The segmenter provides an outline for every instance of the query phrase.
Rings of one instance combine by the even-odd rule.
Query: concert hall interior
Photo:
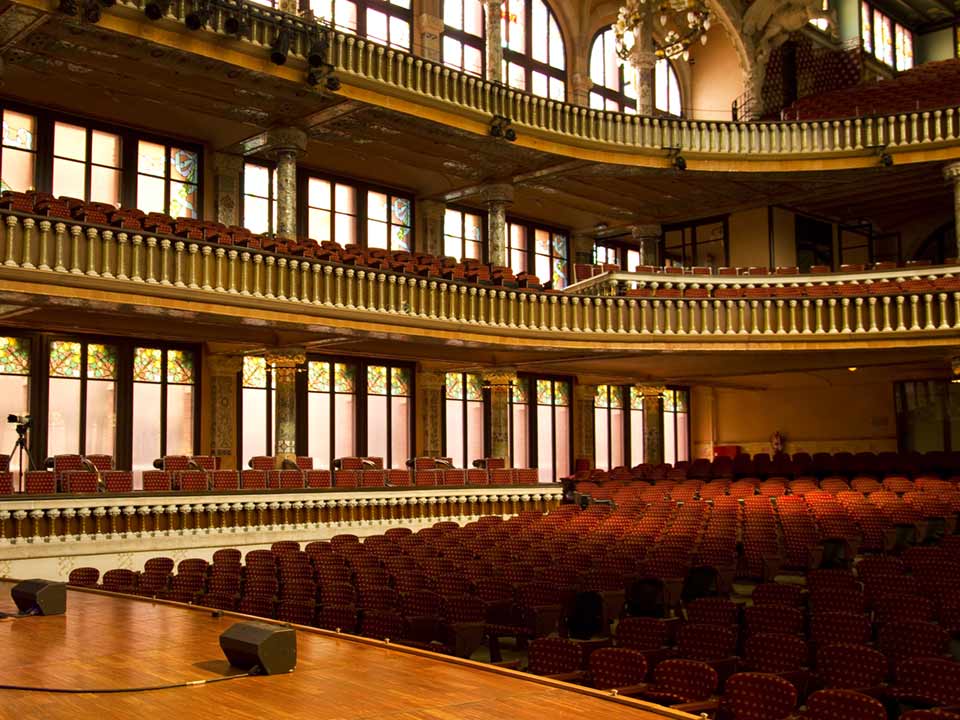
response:
[[[420,719],[542,716],[743,720],[960,720],[960,0],[0,0],[0,421],[0,706],[0,717],[287,717]]]

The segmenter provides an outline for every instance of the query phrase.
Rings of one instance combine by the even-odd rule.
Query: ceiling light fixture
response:
[[[711,14],[705,0],[627,0],[619,9],[617,21],[612,27],[616,40],[616,51],[619,57],[636,68],[644,66],[641,37],[644,33],[653,35],[654,17],[658,18],[658,22],[664,33],[662,41],[653,40],[655,57],[688,61],[690,57],[689,48],[698,41],[705,45],[711,24]]]

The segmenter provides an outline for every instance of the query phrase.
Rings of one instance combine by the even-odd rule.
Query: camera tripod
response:
[[[18,423],[16,426],[17,438],[13,447],[10,453],[11,458],[16,452],[18,457],[18,476],[17,489],[22,491],[23,485],[23,481],[24,467],[23,463],[25,454],[27,459],[27,470],[33,469],[33,461],[32,454],[27,446],[27,434],[29,429],[30,423]]]

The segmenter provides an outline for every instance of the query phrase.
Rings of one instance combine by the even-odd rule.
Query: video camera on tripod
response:
[[[15,429],[17,434],[17,438],[15,444],[10,453],[11,457],[17,452],[19,469],[18,487],[22,487],[23,474],[25,469],[23,461],[25,453],[28,464],[26,470],[32,469],[33,465],[33,458],[27,446],[27,434],[31,427],[33,419],[30,415],[7,414],[7,422],[16,425]]]
[[[30,427],[32,423],[32,417],[29,415],[24,415],[8,414],[7,419],[8,423],[17,425],[16,431],[20,434],[24,434]]]

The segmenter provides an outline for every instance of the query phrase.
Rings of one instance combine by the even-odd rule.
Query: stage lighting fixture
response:
[[[282,65],[286,62],[290,47],[291,40],[289,31],[284,28],[279,30],[271,45],[270,61],[277,65]]]
[[[83,7],[83,18],[88,22],[94,24],[98,23],[100,21],[102,13],[100,3],[96,0],[87,0]]]
[[[672,160],[673,167],[680,171],[685,171],[687,168],[687,163],[685,159],[682,155],[678,154]]]
[[[341,81],[336,76],[331,75],[327,77],[325,84],[327,90],[331,92],[335,92],[340,90],[341,86]]]
[[[516,131],[512,129],[511,124],[512,121],[508,118],[500,115],[496,115],[491,119],[490,131],[490,135],[497,138],[502,137],[511,142],[516,141],[517,137]]]
[[[890,167],[894,165],[894,160],[892,156],[887,152],[883,152],[880,156],[880,164],[884,167]]]
[[[244,17],[240,15],[230,15],[224,22],[224,29],[226,33],[239,36],[245,35],[248,29],[248,25]]]
[[[211,12],[211,8],[209,4],[206,0],[198,0],[194,4],[193,9],[185,18],[185,24],[188,29],[195,31],[200,29],[206,25],[209,19]]]
[[[64,14],[73,16],[77,14],[78,6],[76,0],[60,0],[58,7],[58,11]]]
[[[160,19],[166,15],[169,9],[172,0],[151,0],[145,6],[144,11],[148,19],[155,21]]]
[[[329,42],[326,35],[322,34],[315,39],[311,45],[307,55],[307,59],[310,66],[314,68],[319,68],[327,63],[327,55],[329,48]]]

